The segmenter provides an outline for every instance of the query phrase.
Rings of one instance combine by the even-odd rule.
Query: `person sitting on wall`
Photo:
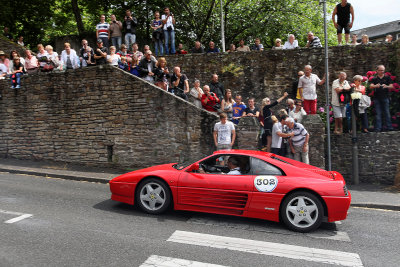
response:
[[[20,83],[21,77],[25,72],[24,66],[23,65],[20,61],[20,59],[18,56],[13,58],[13,67],[9,70],[10,72],[10,77],[12,85],[11,88],[14,89],[19,89],[20,87]]]
[[[63,67],[63,69],[74,69],[79,68],[79,59],[74,49],[71,49],[71,45],[69,43],[65,43],[64,45],[64,49],[61,54],[61,60]]]
[[[315,48],[322,47],[322,45],[320,39],[316,36],[314,36],[314,33],[310,32],[308,32],[307,37],[308,41],[306,45],[307,48]]]
[[[197,41],[195,42],[195,46],[196,47],[192,48],[191,53],[204,53],[204,49],[199,41]]]
[[[252,51],[263,51],[264,49],[264,48],[260,41],[260,38],[256,38],[255,41],[254,45],[251,48]]]
[[[185,100],[188,100],[187,95],[189,92],[189,81],[186,75],[182,73],[180,67],[174,67],[173,72],[173,74],[171,78],[171,84],[173,88],[169,91],[171,92]]]
[[[179,43],[178,48],[176,52],[176,54],[187,54],[188,52],[184,50],[183,45],[182,43]]]
[[[357,36],[358,38],[357,34],[352,34],[351,38],[352,40],[350,44],[351,45],[359,45],[361,44],[357,42]]]
[[[277,38],[275,41],[275,43],[273,47],[271,48],[274,50],[282,50],[283,48],[281,39]]]
[[[81,66],[84,67],[95,65],[94,54],[94,52],[92,48],[88,45],[88,41],[85,39],[83,39],[82,42],[82,46],[80,50],[80,58]]]
[[[243,52],[250,52],[250,50],[249,46],[245,45],[244,39],[241,39],[239,42],[239,47],[236,48],[236,51]]]
[[[204,109],[211,112],[218,112],[219,108],[217,104],[221,103],[220,102],[220,99],[218,98],[216,94],[210,91],[210,87],[208,85],[204,85],[206,86],[203,86],[203,90],[204,94],[202,95],[201,102]]]
[[[108,51],[107,47],[104,47],[103,44],[103,40],[99,38],[97,41],[97,48],[94,53],[94,57],[96,61],[96,65],[105,65],[107,62],[107,55]]]
[[[127,60],[126,56],[121,56],[121,60],[118,63],[118,68],[119,68],[125,71],[129,72],[129,65],[127,64]]]
[[[207,53],[218,53],[221,51],[214,45],[216,44],[212,41],[210,41],[209,44],[209,49],[208,47]]]
[[[156,64],[155,72],[154,70],[155,76],[155,85],[159,87],[164,90],[168,91],[169,84],[168,81],[170,77],[169,71],[167,67],[167,62],[165,58],[164,57],[160,57]]]
[[[283,47],[283,49],[294,49],[300,47],[298,46],[298,42],[299,41],[295,40],[295,36],[292,34],[290,34],[288,38],[288,41],[286,41]]]
[[[26,50],[25,53],[26,57],[25,58],[25,69],[28,74],[34,74],[38,73],[39,67],[39,63],[36,57],[37,56],[32,55],[32,51],[30,50]]]
[[[366,45],[371,44],[371,41],[370,43],[369,38],[367,34],[363,34],[362,37],[361,41],[361,45]]]
[[[155,64],[155,60],[154,62],[151,58],[152,56],[152,52],[149,50],[147,50],[145,56],[140,62],[138,66],[138,70],[142,78],[147,81],[151,83],[154,83],[154,71],[156,67]]]

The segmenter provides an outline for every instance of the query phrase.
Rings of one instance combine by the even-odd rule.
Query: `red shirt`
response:
[[[201,100],[202,105],[205,110],[212,112],[217,112],[213,107],[215,104],[220,102],[217,96],[216,95],[212,96],[213,95],[208,96],[208,100],[206,104],[205,100],[207,97],[207,95],[205,94],[203,94]]]

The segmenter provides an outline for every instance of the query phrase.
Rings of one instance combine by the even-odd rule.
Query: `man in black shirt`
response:
[[[336,29],[337,29],[338,42],[339,46],[342,42],[342,36],[343,28],[345,31],[345,38],[346,44],[349,43],[350,29],[352,28],[354,20],[354,10],[352,5],[345,0],[342,0],[341,3],[337,4],[332,14],[332,20]],[[337,22],[335,21],[335,17],[337,14]],[[352,19],[350,23],[350,13]]]
[[[103,42],[102,39],[99,38],[97,41],[97,46],[98,46],[96,50],[95,51],[94,57],[96,60],[96,65],[101,65],[106,64],[106,61],[108,49],[107,48],[103,46]]]
[[[382,114],[385,120],[387,130],[393,130],[389,108],[389,89],[393,89],[393,82],[391,78],[385,74],[385,68],[382,64],[377,67],[377,76],[372,79],[370,87],[372,89],[374,89],[374,103],[376,111],[376,120],[375,131],[379,133],[382,129]]]
[[[171,92],[180,97],[186,100],[187,100],[187,95],[189,92],[189,83],[188,79],[186,75],[181,73],[180,67],[174,67],[173,72],[173,74],[171,78],[171,83],[172,85]]]
[[[203,47],[202,47],[200,42],[198,41],[195,42],[195,46],[196,47],[192,48],[191,53],[204,53],[204,51]]]
[[[219,99],[223,99],[225,93],[223,85],[218,80],[218,76],[217,74],[213,74],[212,76],[212,80],[209,85],[210,89],[210,91],[216,94]]]

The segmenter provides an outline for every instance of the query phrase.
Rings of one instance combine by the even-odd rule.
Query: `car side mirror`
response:
[[[197,163],[192,164],[191,168],[190,169],[191,172],[196,171],[198,171],[200,169],[199,164],[200,163],[195,162]]]

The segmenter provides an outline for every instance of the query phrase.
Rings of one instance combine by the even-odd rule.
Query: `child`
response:
[[[123,70],[128,72],[129,70],[129,65],[128,67],[126,56],[122,56],[120,61],[118,63],[118,67]]]
[[[10,71],[11,74],[10,77],[12,84],[12,89],[19,89],[20,87],[20,80],[21,76],[25,73],[25,70],[23,65],[20,61],[20,58],[18,57],[14,57],[13,62],[13,67]]]

